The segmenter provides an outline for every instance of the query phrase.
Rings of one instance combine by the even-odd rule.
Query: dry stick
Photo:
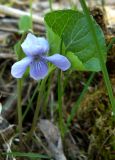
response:
[[[30,16],[30,13],[23,11],[22,11],[18,9],[13,8],[2,5],[0,5],[0,13],[2,13],[6,15],[10,15],[10,16],[18,18],[25,15]],[[43,18],[36,15],[33,15],[32,17],[34,22],[38,23],[42,25],[43,25]]]
[[[18,33],[19,32],[18,29],[12,28],[7,27],[9,28],[7,28],[3,27],[5,28],[1,27],[3,28],[0,27],[0,31],[13,33]]]
[[[6,53],[0,53],[0,59],[12,59],[16,60],[17,59],[15,55],[14,54]]]

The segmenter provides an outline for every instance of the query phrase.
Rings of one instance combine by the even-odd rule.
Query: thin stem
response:
[[[50,88],[51,84],[50,86],[52,79],[52,73],[49,77],[47,86],[47,90],[45,94],[45,98],[44,102],[43,111],[45,114],[46,116],[47,111],[47,107],[50,93],[51,86]]]
[[[32,30],[33,30],[33,26],[32,19],[32,0],[30,0],[29,4],[30,2],[30,11],[31,23]]]
[[[53,0],[49,0],[50,11],[53,11],[53,7],[52,6]]]
[[[35,96],[38,91],[39,81],[38,84],[35,90],[34,91],[34,92],[30,100],[24,113],[22,119],[24,122],[25,117],[27,114],[32,104],[32,102]]]
[[[69,127],[70,126],[71,122],[74,118],[77,112],[78,108],[79,108],[82,101],[85,95],[88,88],[88,87],[92,81],[95,75],[94,71],[90,76],[88,80],[85,85],[85,87],[84,87],[82,92],[76,102],[72,108],[70,115],[67,120],[67,127]]]
[[[41,83],[39,92],[37,100],[37,104],[36,107],[33,119],[31,129],[28,136],[28,137],[32,138],[31,137],[36,127],[37,122],[39,113],[40,112],[40,108],[41,98],[43,96],[43,92],[45,87],[45,85],[47,78],[43,79]]]
[[[64,135],[64,124],[63,117],[62,102],[63,92],[62,77],[62,71],[58,70],[58,104],[59,118],[59,125],[61,133],[62,138]],[[63,41],[63,39],[61,39],[60,46],[60,53],[62,53]]]
[[[62,103],[62,91],[63,93],[62,84],[62,73],[59,69],[58,74],[58,105],[59,119],[59,125],[61,132],[62,138],[64,135],[64,129],[63,116]]]
[[[104,62],[103,57],[99,43],[99,41],[98,41],[94,26],[91,18],[89,12],[89,10],[88,10],[84,0],[80,0],[80,2],[86,16],[87,20],[89,24],[89,25],[92,35],[93,38],[97,48],[98,57],[100,61],[101,68],[103,73],[103,76],[105,83],[108,93],[112,108],[113,114],[114,116],[115,114],[115,100],[114,98],[111,84],[107,70],[106,65]]]
[[[22,87],[22,79],[18,79],[17,82],[17,89],[18,99],[17,103],[18,115],[18,127],[20,140],[21,142],[22,128],[22,112],[21,101]]]

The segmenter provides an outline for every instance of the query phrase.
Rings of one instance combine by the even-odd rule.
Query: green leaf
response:
[[[62,10],[60,11],[56,11],[49,13],[45,16],[45,21],[55,34],[57,34],[61,39],[62,37],[65,46],[66,52],[70,51],[76,55],[79,60],[83,63],[85,67],[84,70],[89,71],[98,71],[101,69],[98,57],[97,49],[93,39],[89,25],[85,16],[82,12],[70,10]],[[105,41],[103,33],[100,28],[94,20],[92,19],[95,26],[96,33],[98,37],[100,44],[101,51],[104,59],[105,62],[106,60],[106,48]],[[92,65],[90,64],[93,64],[93,68],[89,67]],[[75,66],[75,62],[74,60],[74,64]],[[79,67],[80,69],[81,71],[81,67]]]
[[[46,24],[45,23],[46,29],[46,34],[50,47],[50,54],[55,53],[59,53],[60,49],[61,38],[56,34],[53,32],[51,28],[48,28],[50,27]]]
[[[80,60],[75,54],[71,52],[67,52],[66,58],[67,57],[71,63],[71,67],[72,69],[76,69],[81,71],[85,70],[85,66],[84,65]]]
[[[15,52],[18,58],[18,60],[19,60],[25,57],[25,54],[22,49],[21,45],[23,42],[27,34],[27,32],[24,32],[22,35],[20,40],[15,44],[14,49]]]
[[[71,52],[67,52],[66,56],[69,60],[71,63],[71,68],[75,70],[84,71],[88,70],[91,71],[96,72],[101,70],[99,62],[97,58],[93,58],[89,59],[90,60],[85,63],[81,63],[83,62],[81,61],[80,60],[75,54]]]
[[[32,30],[32,20],[30,16],[24,15],[26,16],[22,16],[19,21],[19,29],[21,32],[25,32],[29,30]]]
[[[100,65],[98,58],[92,57],[94,58],[88,59],[90,60],[86,62],[85,65],[86,69],[90,70],[88,71],[92,71],[96,72],[101,70]]]
[[[21,41],[19,41],[15,44],[14,49],[14,50],[19,59],[23,59],[21,58],[25,57],[25,55],[21,47]]]
[[[11,152],[7,153],[2,153],[5,154],[6,154],[10,156],[10,157],[14,156],[15,157],[23,157],[36,158],[47,159],[51,158],[50,157],[46,155],[36,154],[38,153],[33,153],[29,152],[29,153],[15,152]]]

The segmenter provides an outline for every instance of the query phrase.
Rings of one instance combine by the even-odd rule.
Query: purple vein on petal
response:
[[[37,62],[33,62],[30,66],[30,76],[36,80],[42,79],[46,76],[48,72],[48,68],[47,64],[41,61]]]

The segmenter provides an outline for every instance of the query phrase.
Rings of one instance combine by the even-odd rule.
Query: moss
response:
[[[113,140],[115,140],[115,127],[114,124],[111,114],[112,113],[110,105],[108,99],[108,97],[104,88],[101,87],[99,88],[91,94],[87,94],[81,106],[77,115],[79,125],[81,126],[82,130],[86,130],[88,134],[89,144],[87,147],[88,159],[91,160],[111,160],[112,154],[112,153],[114,150],[115,145],[115,141],[113,143]]]

